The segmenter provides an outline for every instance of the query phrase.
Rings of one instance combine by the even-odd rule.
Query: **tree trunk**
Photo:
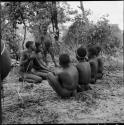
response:
[[[86,18],[85,15],[83,3],[83,1],[80,1],[80,5],[82,12],[84,19]]]
[[[22,44],[22,48],[24,51],[24,47],[26,36],[26,26],[24,21],[23,20],[24,28],[24,38]]]
[[[84,8],[83,3],[83,1],[80,1],[80,6],[82,11],[83,17],[83,18],[87,24],[88,25],[88,24],[87,21],[88,23],[88,18],[86,17]]]
[[[60,47],[58,42],[59,40],[59,30],[58,25],[57,12],[56,1],[52,1],[52,5],[51,10],[52,8],[51,13],[51,20],[53,28],[54,37],[56,46],[58,47],[56,48],[60,50]],[[56,49],[55,48],[55,50],[56,50]]]
[[[58,41],[59,39],[59,30],[58,26],[57,13],[56,2],[54,1],[52,1],[52,7],[51,20],[52,21],[53,29],[55,29],[55,41]],[[54,32],[54,31],[53,30],[53,32]]]

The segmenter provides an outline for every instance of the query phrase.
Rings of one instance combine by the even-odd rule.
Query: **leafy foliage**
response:
[[[34,36],[36,41],[41,41],[41,36],[44,36],[48,29],[48,27],[52,22],[52,13],[56,7],[58,15],[57,16],[59,22],[61,22],[61,23],[66,21],[66,18],[64,10],[61,6],[60,8],[59,2],[35,2],[5,2],[2,6],[1,15],[2,13],[2,35],[1,35],[3,40],[7,41],[6,43],[11,47],[9,48],[13,49],[12,44],[16,44],[14,45],[15,47],[17,43],[16,43],[19,39],[17,41],[18,36],[16,32],[17,29],[19,24],[23,24],[25,29],[23,44],[22,46],[24,46],[24,44],[26,36],[26,30],[28,29]],[[55,3],[55,6],[51,5],[54,3]],[[12,42],[10,44],[10,41],[14,41]],[[14,48],[18,49],[17,47]],[[23,40],[19,41],[22,42],[22,41]]]
[[[69,5],[67,2],[56,2],[46,1],[40,2],[34,1],[32,2],[5,2],[1,7],[1,36],[2,40],[6,41],[6,42],[14,52],[18,50],[19,51],[20,51],[20,47],[21,46],[17,47],[21,42],[23,48],[25,42],[26,36],[26,31],[29,30],[33,35],[35,39],[35,41],[42,41],[41,38],[43,36],[48,32],[52,38],[50,38],[54,44],[55,40],[55,42],[54,46],[57,50],[57,54],[59,50],[60,52],[59,37],[59,32],[58,23],[61,24],[70,21],[74,22],[73,23],[68,30],[67,34],[63,37],[62,41],[64,42],[64,46],[66,45],[68,49],[72,50],[74,52],[77,47],[81,45],[86,46],[92,45],[95,44],[99,44],[103,47],[103,52],[107,54],[114,54],[122,45],[122,39],[120,39],[121,33],[117,26],[113,26],[109,24],[109,21],[106,16],[101,17],[99,21],[95,24],[89,21],[87,17],[92,14],[90,10],[84,10],[83,14],[78,14],[77,10],[73,10]],[[24,26],[24,38],[20,37],[17,33],[18,27],[21,24],[25,25]],[[52,31],[49,32],[49,28],[52,23]],[[74,18],[70,17],[74,14]],[[56,19],[52,17],[57,17],[57,19]],[[81,6],[80,9],[82,9]],[[56,16],[53,15],[58,15]]]
[[[87,20],[87,16],[91,14],[90,11],[90,10],[86,11],[85,10],[85,15],[86,15],[84,18],[82,14],[77,14],[72,21],[73,21],[73,24],[70,26],[68,31],[66,35],[62,37],[64,38],[63,39],[64,43],[72,47],[72,48],[76,48],[75,49],[83,43],[83,44],[86,48],[87,42],[87,36],[86,38],[87,32],[90,30],[88,29],[93,25],[89,23],[89,20]],[[91,26],[89,26],[90,24]]]
[[[25,8],[23,4],[20,3],[22,2],[5,2],[2,6],[1,12],[2,14],[2,40],[6,41],[6,43],[8,46],[9,50],[15,54],[15,55],[19,55],[16,53],[19,53],[20,49],[19,42],[23,40],[22,39],[16,32],[18,28],[17,25],[18,24],[26,23],[25,22],[25,18],[26,20],[25,13]]]
[[[92,22],[84,20],[84,18],[80,15],[78,15],[74,22],[69,28],[68,32],[67,33],[63,38],[64,42],[67,46],[73,46],[70,48],[73,48],[72,51],[76,49],[79,46],[83,45],[84,47],[91,46],[97,44],[98,44],[103,47],[102,48],[103,52],[106,54],[114,55],[117,51],[119,47],[120,49],[121,43],[121,38],[119,37],[123,35],[120,33],[119,36],[116,35],[118,32],[122,32],[116,26],[112,25],[109,24],[109,21],[105,15],[104,15],[98,20],[96,24],[93,24]]]

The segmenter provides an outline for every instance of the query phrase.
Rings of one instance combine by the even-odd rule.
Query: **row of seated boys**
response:
[[[60,71],[56,73],[48,73],[48,75],[47,79],[50,85],[53,89],[59,96],[63,98],[68,97],[74,96],[77,92],[81,92],[83,91],[90,90],[91,88],[89,84],[93,84],[95,83],[97,79],[101,79],[103,75],[103,63],[102,58],[100,58],[99,54],[101,50],[102,49],[98,46],[91,46],[93,47],[89,47],[87,50],[83,47],[79,47],[76,52],[76,58],[78,61],[79,62],[75,65],[72,64],[68,54],[64,54],[60,55],[59,59],[59,63],[61,67]],[[88,59],[86,59],[86,55],[88,55]]]
[[[26,48],[27,48],[22,54],[20,62],[20,70],[21,78],[26,81],[29,82],[37,82],[41,83],[43,79],[48,81],[50,85],[57,94],[63,98],[65,97],[69,97],[74,95],[78,92],[91,89],[89,85],[89,83],[95,83],[97,79],[101,79],[103,75],[103,62],[99,55],[101,48],[98,46],[93,46],[86,49],[82,47],[79,47],[76,52],[76,59],[78,60],[78,64],[74,65],[71,62],[70,58],[68,54],[61,54],[59,57],[59,63],[61,67],[58,72],[52,71],[43,63],[43,61],[42,56],[39,56],[41,52],[34,54],[34,45],[32,41],[28,41],[26,44]],[[86,59],[86,56],[88,56],[88,59]]]

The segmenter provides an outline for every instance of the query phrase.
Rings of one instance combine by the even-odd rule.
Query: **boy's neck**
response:
[[[97,57],[96,56],[93,56],[89,57],[89,59],[93,59]]]
[[[28,50],[27,48],[28,52],[32,52],[32,49],[29,48]]]
[[[86,61],[85,58],[83,58],[78,61],[80,62],[85,62]]]
[[[69,67],[71,65],[69,64],[61,67],[64,69],[65,69]]]

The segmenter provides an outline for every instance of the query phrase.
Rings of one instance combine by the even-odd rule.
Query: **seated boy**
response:
[[[35,55],[34,50],[35,49],[33,41],[27,41],[26,45],[25,43],[26,48],[27,49],[23,51],[22,54],[20,61],[20,72],[21,78],[19,78],[19,81],[25,80],[23,81],[31,82],[35,83],[40,82],[42,81],[42,77],[39,76],[32,72],[33,66],[33,60],[35,59]]]
[[[97,75],[97,79],[102,79],[104,66],[102,59],[100,56],[101,48],[100,46],[95,46],[96,52],[96,56],[98,63],[98,68]]]
[[[35,55],[36,53],[35,58],[33,61],[33,71],[32,69],[33,73],[34,73],[39,76],[41,76],[45,81],[47,78],[47,73],[52,72],[48,67],[47,69],[47,67],[43,61],[43,54],[42,56],[43,52],[42,48],[41,43],[36,42],[35,44],[36,48]]]
[[[78,92],[82,91],[85,90],[83,91],[91,89],[89,85],[88,84],[90,83],[91,77],[91,70],[89,62],[87,62],[85,58],[86,54],[86,49],[82,47],[81,47],[77,49],[76,53],[76,57],[79,63],[75,66],[77,67],[79,74],[79,85],[77,89]]]
[[[63,98],[68,97],[70,97],[76,94],[76,91],[78,83],[78,76],[79,78],[77,68],[75,66],[71,65],[71,62],[69,56],[67,54],[63,54],[61,55],[60,55],[59,59],[59,63],[61,67],[57,73],[55,74],[49,73],[48,76],[48,81],[51,86],[58,95]]]
[[[91,79],[90,83],[94,84],[95,83],[97,78],[98,64],[96,56],[96,51],[94,46],[90,47],[88,49],[88,57],[91,69]]]

